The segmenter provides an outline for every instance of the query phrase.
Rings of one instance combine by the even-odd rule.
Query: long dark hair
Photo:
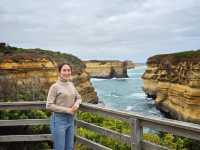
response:
[[[58,67],[58,71],[61,72],[61,70],[64,65],[68,65],[70,68],[72,73],[72,66],[68,63],[61,63],[63,64],[59,64]]]

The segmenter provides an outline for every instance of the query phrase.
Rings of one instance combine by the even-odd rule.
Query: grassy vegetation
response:
[[[150,141],[150,142],[161,145],[173,150],[196,150],[200,149],[200,144],[196,141],[191,140],[189,139],[178,137],[168,133],[161,133],[157,134],[151,133],[144,133],[143,136],[144,140]],[[93,114],[86,112],[79,112],[78,114],[78,118],[87,122],[89,122],[105,128],[109,129],[125,134],[130,134],[131,130],[131,128],[127,122],[125,122],[110,118],[104,118],[97,114]],[[119,141],[116,141],[107,137],[103,136],[100,135],[84,128],[79,128],[78,130],[78,134],[91,140],[116,150],[128,150],[130,149],[130,145],[128,145],[124,144]],[[82,150],[82,145],[79,145],[79,149]],[[84,148],[84,150],[88,149]]]
[[[176,150],[200,150],[200,144],[196,141],[188,139],[175,136],[171,134],[165,133],[153,134],[155,133],[145,133],[143,136],[145,140],[164,146],[168,147],[169,149]],[[77,117],[81,120],[98,125],[99,126],[116,131],[120,133],[126,134],[130,134],[131,128],[127,122],[125,122],[111,118],[103,118],[98,114],[94,114],[86,112],[78,112]],[[103,136],[87,129],[83,128],[78,128],[77,132],[79,136],[81,136],[116,150],[129,150],[131,149],[130,145],[125,144],[120,141],[117,141],[105,136]],[[50,114],[49,112],[41,110],[30,110],[22,111],[7,110],[3,111],[0,111],[0,120],[7,119],[16,119],[45,118],[49,118]],[[0,128],[0,134],[4,135],[9,133],[14,134],[24,133],[29,134],[36,134],[49,133],[49,126],[43,125],[39,125],[37,126],[15,127]],[[51,148],[52,144],[51,142],[33,143],[28,142],[24,143],[9,143],[9,145],[5,143],[0,145],[6,149],[7,148],[13,149],[17,146],[21,148],[27,147],[33,150],[43,149],[47,149]],[[79,144],[77,146],[77,150],[90,150],[86,146]]]
[[[197,51],[193,50],[191,51],[186,51],[175,53],[173,53],[171,54],[176,56],[177,57],[183,58],[181,57],[187,58],[200,57],[200,50],[195,50]]]
[[[160,63],[166,63],[166,61],[170,61],[171,64],[174,64],[182,61],[186,61],[199,62],[200,58],[200,50],[193,50],[189,51],[184,51],[175,53],[167,54],[162,54],[153,56],[149,58],[147,62],[148,64],[153,63],[159,64]]]
[[[49,112],[41,110],[3,110],[5,111],[0,111],[0,120],[5,120],[24,119],[30,119],[49,118],[50,114]],[[17,134],[45,134],[49,133],[49,126],[45,125],[39,125],[35,126],[25,126],[7,127],[1,127],[0,130],[0,135],[5,135],[12,134],[10,135]],[[45,149],[49,149],[53,143],[49,142],[11,142],[8,143],[1,143],[0,149],[5,150],[13,150],[17,148],[18,149],[29,149],[34,150]]]
[[[65,62],[71,64],[75,71],[75,72],[81,73],[85,67],[85,65],[80,59],[76,57],[71,54],[62,53],[57,51],[57,52],[49,50],[43,50],[39,48],[33,49],[26,49],[14,47],[8,46],[4,47],[0,47],[0,62],[3,60],[3,56],[6,55],[7,55],[11,56],[13,60],[18,61],[19,61],[20,56],[23,57],[27,57],[31,55],[33,58],[34,61],[34,58],[48,57],[49,58],[52,60],[54,60],[57,64]]]

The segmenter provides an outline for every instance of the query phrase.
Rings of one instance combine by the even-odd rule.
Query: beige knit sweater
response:
[[[67,108],[71,107],[74,105],[75,105],[79,106],[82,101],[81,97],[75,87],[73,83],[69,81],[67,81],[65,82],[59,79],[57,82],[52,85],[49,90],[46,104],[46,108],[51,111],[55,112],[68,113]]]

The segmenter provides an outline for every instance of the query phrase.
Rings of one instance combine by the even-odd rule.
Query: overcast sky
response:
[[[136,62],[146,62],[147,58],[153,55],[163,53],[169,53],[179,51],[194,49],[200,49],[200,0],[0,0],[0,41],[9,43],[9,45],[25,48],[38,48],[54,50],[73,54],[82,59],[118,59],[123,60],[130,59]]]

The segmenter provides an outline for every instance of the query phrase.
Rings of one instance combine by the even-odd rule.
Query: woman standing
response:
[[[76,111],[77,111],[82,100],[74,85],[71,81],[71,76],[72,68],[69,64],[65,63],[64,63],[58,66],[59,79],[51,86],[49,90],[47,99],[46,108],[51,111],[52,111],[51,120],[51,132],[53,136],[54,148],[56,150],[73,150],[74,140],[74,115]]]

